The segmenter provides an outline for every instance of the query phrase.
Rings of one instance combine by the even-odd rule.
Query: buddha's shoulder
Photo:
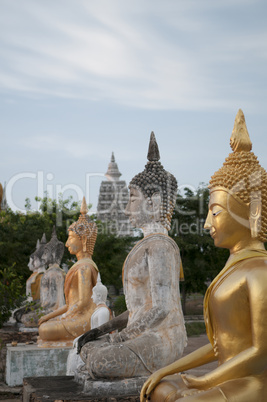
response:
[[[267,272],[267,255],[265,256],[260,256],[246,259],[242,261],[240,261],[240,265],[245,269],[252,269],[257,270],[255,269],[264,270],[266,269]]]
[[[71,268],[69,271],[74,273],[82,271],[87,271],[96,270],[96,266],[94,262],[90,259],[85,258],[85,259],[78,260]]]
[[[179,251],[178,245],[176,243],[172,238],[167,235],[158,233],[159,234],[153,234],[146,237],[139,242],[140,246],[145,246],[149,248],[164,249],[173,249],[177,251]]]
[[[248,281],[265,282],[267,283],[267,257],[253,257],[255,258],[248,259],[243,261],[241,266],[244,273]]]

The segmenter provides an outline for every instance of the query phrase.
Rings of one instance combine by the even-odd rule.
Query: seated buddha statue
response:
[[[92,299],[96,306],[96,308],[93,313],[91,317],[91,329],[97,328],[107,322],[112,318],[112,314],[106,303],[107,299],[108,292],[107,287],[102,284],[100,275],[98,272],[97,283],[93,289],[92,295]],[[73,349],[69,353],[67,361],[67,375],[73,375],[77,369],[85,365],[81,359],[79,354],[77,354],[77,344],[79,337],[77,337],[73,342]]]
[[[31,254],[28,265],[29,270],[33,272],[26,282],[26,293],[27,299],[22,306],[14,311],[13,315],[16,321],[22,323],[27,327],[36,327],[38,322],[37,315],[35,318],[35,310],[38,310],[40,307],[40,294],[41,280],[47,266],[42,260],[42,256],[46,245],[46,237],[44,233],[40,242],[38,239],[36,246],[36,250]]]
[[[80,355],[85,364],[88,374],[92,379],[105,378],[123,378],[147,376],[156,369],[163,367],[166,363],[170,363],[182,355],[186,340],[184,321],[181,307],[179,289],[179,277],[181,265],[180,253],[177,245],[168,235],[171,218],[175,204],[177,189],[177,182],[173,175],[166,171],[159,161],[160,157],[158,148],[154,133],[152,133],[148,153],[148,162],[143,171],[134,177],[130,183],[130,198],[125,211],[134,227],[143,229],[144,237],[129,253],[124,263],[122,276],[123,280],[123,286],[128,312],[128,319],[127,326],[121,332],[109,334],[99,339],[85,343],[86,335],[78,341],[78,351],[81,347]],[[109,329],[113,320],[108,323]]]
[[[97,281],[98,268],[92,259],[93,252],[97,234],[97,227],[95,223],[89,219],[85,198],[83,198],[81,209],[81,213],[78,221],[73,223],[68,229],[69,235],[66,244],[70,253],[76,255],[78,261],[74,264],[68,272],[65,279],[64,291],[66,304],[54,311],[42,317],[39,321],[39,335],[38,346],[44,347],[54,344],[58,346],[60,342],[64,342],[64,345],[72,345],[72,342],[75,338],[91,328],[90,320],[92,314],[96,307],[91,298],[92,294],[92,290]]]
[[[33,271],[32,275],[27,279],[26,284],[26,294],[30,300],[36,301],[40,299],[40,288],[42,276],[48,266],[42,261],[42,257],[46,243],[46,237],[44,233],[41,240],[41,242],[37,241],[36,249],[34,253],[31,254],[28,266],[31,271]]]
[[[267,393],[267,255],[264,246],[267,229],[267,173],[260,165],[255,154],[251,151],[252,145],[248,134],[243,112],[238,110],[230,143],[233,151],[226,159],[222,167],[211,178],[209,187],[210,191],[209,209],[205,225],[213,239],[215,246],[228,249],[230,254],[225,266],[209,286],[204,299],[204,315],[208,337],[210,343],[152,374],[143,386],[140,401],[208,401],[219,402],[224,401],[247,402],[265,401]],[[218,367],[204,375],[197,377],[182,372],[218,360]]]
[[[65,272],[60,266],[61,261],[64,253],[64,243],[58,240],[55,228],[55,225],[53,228],[51,239],[46,245],[42,257],[42,261],[48,268],[43,275],[41,280],[40,295],[40,299],[42,314],[47,314],[65,305],[64,288],[65,276]]]

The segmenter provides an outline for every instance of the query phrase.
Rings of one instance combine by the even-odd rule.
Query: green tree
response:
[[[40,209],[38,212],[30,210],[30,204],[27,199],[26,202],[28,209],[25,214],[9,210],[0,212],[0,269],[3,270],[12,266],[15,274],[21,277],[23,285],[21,293],[25,292],[25,287],[26,281],[31,273],[27,266],[31,253],[35,251],[37,239],[41,239],[44,232],[50,241],[53,225],[56,225],[56,229],[59,240],[65,244],[68,236],[68,228],[72,222],[77,221],[80,214],[80,205],[70,197],[64,201],[61,196],[58,201],[53,200],[46,196],[42,199],[36,198],[40,203]],[[102,280],[105,285],[114,285],[117,291],[122,287],[121,275],[123,263],[131,247],[133,239],[129,238],[120,238],[110,234],[107,226],[96,220],[95,215],[90,218],[96,221],[99,231],[95,247],[93,258],[99,268]],[[68,263],[69,268],[75,261],[75,256],[69,254],[66,247],[62,262]]]
[[[181,284],[182,300],[184,313],[186,313],[185,308],[186,296],[190,293],[194,293],[199,292],[204,294],[208,284],[224,266],[229,254],[228,250],[219,249],[214,247],[213,240],[210,236],[208,231],[204,229],[204,225],[208,211],[209,191],[206,186],[200,185],[196,192],[188,188],[184,188],[184,195],[178,194],[176,206],[172,221],[172,228],[170,233],[171,237],[175,240],[179,247],[184,271],[185,280]]]
[[[8,268],[0,269],[0,328],[2,327],[3,323],[7,321],[11,315],[11,311],[20,305],[24,299],[22,295],[22,291],[23,287],[22,282],[22,277],[16,275],[14,268],[15,263],[13,266]]]

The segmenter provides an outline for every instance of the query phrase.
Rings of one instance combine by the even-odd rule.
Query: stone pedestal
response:
[[[102,398],[107,395],[114,398],[132,396],[139,396],[140,392],[145,381],[147,380],[148,376],[143,376],[130,378],[120,379],[94,380],[88,377],[88,373],[83,373],[81,370],[75,373],[74,378],[76,382],[82,385],[84,394],[93,398]]]
[[[142,385],[146,378],[140,379],[142,378],[136,379],[137,378],[109,381],[95,381],[91,380],[91,386],[87,382],[87,387],[92,390],[85,392],[83,388],[85,384],[80,384],[74,380],[73,376],[59,376],[56,377],[25,378],[23,382],[23,402],[52,402],[56,401],[61,402],[115,402],[139,402],[140,400],[139,396]]]
[[[23,377],[57,376],[66,375],[67,360],[68,354],[71,348],[70,347],[60,348],[40,348],[35,345],[27,345],[19,342],[18,345],[13,347],[11,344],[7,344],[6,366],[6,383],[10,386],[23,385]]]

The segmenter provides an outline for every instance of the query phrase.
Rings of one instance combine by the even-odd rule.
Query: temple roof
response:
[[[108,169],[105,175],[109,181],[118,181],[121,175],[121,174],[119,171],[117,163],[116,164],[114,154],[112,151],[111,160],[108,166]]]

